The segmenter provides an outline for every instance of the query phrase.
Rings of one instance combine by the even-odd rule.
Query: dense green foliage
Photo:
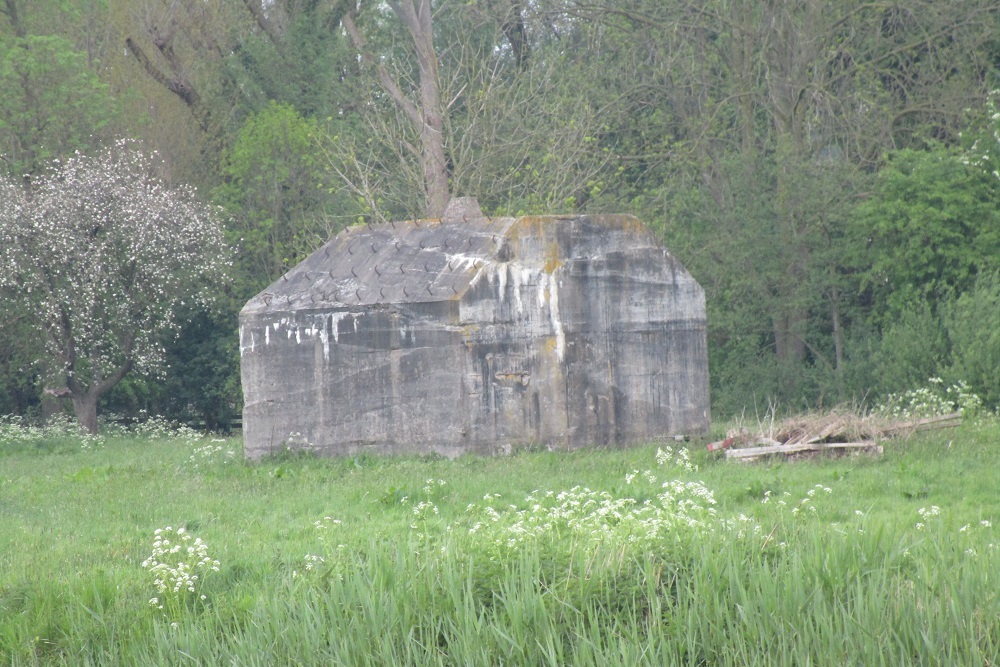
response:
[[[610,665],[994,664],[1000,655],[1000,609],[994,580],[999,557],[995,422],[886,444],[885,456],[739,465],[710,457],[699,442],[683,449],[644,447],[626,451],[526,452],[503,458],[273,458],[251,466],[242,461],[238,442],[173,433],[152,421],[132,435],[113,428],[101,439],[70,435],[63,425],[31,430],[0,421],[0,662],[12,665],[337,664],[462,665],[473,664]]]
[[[7,0],[0,7],[0,169],[27,184],[52,159],[96,151],[117,137],[131,137],[160,152],[173,182],[188,182],[228,214],[228,238],[238,254],[221,313],[190,313],[193,322],[162,341],[172,361],[159,376],[131,379],[104,398],[103,408],[131,414],[141,409],[220,424],[239,411],[238,360],[232,350],[240,304],[336,231],[353,222],[422,215],[444,193],[477,196],[484,210],[500,214],[590,211],[635,213],[656,231],[708,291],[713,412],[721,417],[770,400],[793,409],[883,395],[939,375],[966,380],[993,405],[1000,397],[988,365],[998,312],[986,308],[1000,243],[1000,117],[990,91],[1000,87],[1000,8],[990,0],[825,3],[781,0],[542,0],[335,2],[324,0],[208,0],[204,2]],[[7,303],[0,329],[0,413],[38,413],[45,354],[40,341],[24,337],[23,320]]]
[[[0,105],[0,135],[10,173],[17,176],[38,173],[54,158],[65,157],[75,151],[87,152],[99,146],[107,125],[117,111],[107,86],[87,64],[85,55],[75,50],[66,38],[56,35],[32,35],[8,41],[0,49],[4,50],[0,64],[0,84],[5,92]]]

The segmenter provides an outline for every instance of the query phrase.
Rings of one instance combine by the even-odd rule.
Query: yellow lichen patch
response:
[[[621,230],[630,234],[643,235],[648,235],[649,231],[645,225],[639,219],[634,216],[626,214],[611,214],[602,216],[607,222],[618,226]]]
[[[545,228],[557,222],[570,219],[572,217],[551,215],[546,216],[540,215],[531,215],[518,218],[517,223],[512,230],[512,234],[517,234],[523,231],[533,234],[541,235],[545,231]]]
[[[534,215],[529,215],[518,218],[518,227],[526,228],[529,227],[540,227],[553,219],[552,216]]]
[[[543,267],[543,269],[546,273],[551,274],[563,264],[560,258],[560,249],[557,241],[553,241],[546,246],[545,261]]]

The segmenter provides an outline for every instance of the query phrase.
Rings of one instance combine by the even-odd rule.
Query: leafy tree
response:
[[[971,289],[980,273],[1000,268],[1000,185],[992,174],[967,164],[959,152],[953,149],[938,148],[928,151],[903,150],[891,155],[880,173],[873,196],[860,207],[853,223],[855,235],[867,243],[865,255],[870,268],[865,275],[865,283],[870,291],[877,321],[894,318],[911,300],[936,300]]]
[[[742,401],[750,394],[818,399],[826,387],[842,386],[850,358],[859,361],[850,341],[864,345],[864,337],[850,330],[866,327],[865,314],[872,303],[856,296],[866,256],[857,249],[862,240],[848,227],[855,204],[879,198],[866,187],[867,178],[892,148],[924,148],[929,137],[953,144],[959,140],[965,108],[978,106],[988,89],[990,67],[983,48],[997,35],[998,5],[987,0],[964,0],[946,5],[926,0],[884,4],[853,0],[835,3],[741,0],[659,2],[655,0],[561,1],[563,15],[588,22],[600,36],[609,71],[630,79],[623,118],[597,139],[621,159],[623,183],[610,178],[604,198],[621,191],[645,220],[659,218],[668,243],[707,288],[714,381],[722,378],[722,392],[738,385]]]
[[[156,173],[156,163],[130,141],[120,141],[93,157],[77,156],[55,164],[51,170],[34,181],[30,192],[5,178],[0,184],[0,285],[4,298],[20,303],[46,347],[45,367],[61,392],[71,398],[80,425],[96,434],[98,399],[132,371],[153,372],[163,359],[161,335],[176,325],[176,310],[191,300],[209,302],[212,298],[208,286],[220,284],[228,265],[222,230],[214,210],[198,201],[190,188],[170,186]]]
[[[174,419],[187,422],[201,422],[208,431],[228,431],[234,417],[238,415],[242,405],[242,393],[240,381],[239,337],[237,323],[238,307],[224,308],[219,312],[203,308],[192,308],[178,333],[177,340],[166,348],[166,361],[169,368],[160,386],[160,412]]]
[[[876,394],[886,394],[923,386],[929,378],[944,375],[951,362],[951,353],[947,331],[939,313],[939,303],[933,303],[926,299],[914,300],[906,303],[893,319],[884,325],[878,344],[872,355],[872,362],[876,372],[872,388]]]
[[[961,155],[962,163],[980,170],[986,175],[996,179],[995,187],[1000,188],[1000,89],[990,91],[982,112],[971,113],[968,129],[963,135],[965,149]]]
[[[943,304],[939,309],[951,349],[951,363],[946,372],[954,382],[964,381],[990,406],[1000,405],[1000,375],[997,371],[1000,366],[1000,275],[996,271],[979,275],[974,287]]]
[[[116,117],[116,103],[108,88],[89,68],[85,54],[76,51],[68,40],[59,36],[30,35],[0,42],[0,87],[5,93],[0,97],[0,150],[9,172],[17,176],[35,173],[53,158],[80,150],[96,149],[107,126]]]
[[[267,108],[247,118],[232,147],[222,155],[222,175],[226,181],[213,191],[214,199],[226,208],[231,217],[231,242],[240,248],[240,266],[248,273],[250,293],[272,281],[333,235],[339,226],[327,215],[337,200],[327,187],[317,123],[300,115],[291,105],[272,102]]]
[[[189,109],[203,131],[209,134],[218,133],[219,110],[206,95],[206,89],[217,88],[220,70],[219,61],[224,58],[228,48],[228,26],[240,26],[243,9],[235,2],[212,1],[208,2],[167,2],[160,0],[149,0],[130,12],[130,21],[125,27],[124,45],[136,62],[151,79],[171,93]]]
[[[213,432],[227,432],[242,406],[237,323],[238,311],[243,302],[238,305],[225,293],[216,295],[222,303],[207,308],[189,301],[177,311],[178,329],[164,335],[164,361],[161,374],[153,375],[131,374],[101,398],[99,409],[103,412],[141,420],[143,415],[158,415],[172,421],[199,426]]]
[[[258,0],[244,0],[244,4],[252,17],[256,30],[242,30],[234,37],[232,51],[224,63],[228,91],[240,98],[238,120],[242,120],[246,112],[263,111],[270,101],[291,105],[305,117],[333,116],[337,110],[349,107],[355,103],[350,85],[353,71],[356,67],[356,53],[337,27],[348,8],[348,3],[292,0],[273,0],[263,3]]]
[[[344,81],[357,66],[356,57],[338,27],[348,3],[312,0],[205,0],[200,2],[168,0],[145,0],[141,3],[123,3],[119,12],[122,36],[134,68],[184,106],[199,126],[205,162],[214,162],[249,115],[265,110],[269,100],[291,105],[308,117],[337,116],[339,109],[355,103],[349,91],[344,91]]]
[[[964,382],[991,407],[1000,404],[1000,378],[996,371],[1000,362],[1000,275],[994,272],[980,274],[968,290],[940,298],[911,300],[892,320],[885,323],[880,344],[873,357],[876,374],[873,389],[883,394],[924,385],[930,377],[941,377],[947,384]]]
[[[950,382],[966,381],[990,406],[1000,402],[1000,389],[996,379],[996,361],[1000,352],[997,336],[998,271],[1000,264],[1000,178],[996,167],[1000,164],[1000,118],[992,94],[981,112],[970,114],[963,136],[964,148],[936,146],[924,151],[905,150],[890,154],[868,201],[858,208],[852,223],[852,234],[863,242],[861,256],[868,267],[863,275],[866,296],[872,304],[871,322],[881,328],[881,340],[874,357],[877,374],[875,386],[885,392],[923,383],[929,376],[942,376]]]

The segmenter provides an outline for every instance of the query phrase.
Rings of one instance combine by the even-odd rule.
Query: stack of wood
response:
[[[837,453],[860,452],[879,455],[883,452],[881,441],[891,438],[909,435],[917,431],[958,426],[962,415],[958,413],[906,421],[895,421],[875,415],[862,416],[847,412],[833,412],[828,414],[793,417],[777,423],[772,422],[768,429],[761,428],[754,432],[744,428],[728,432],[725,439],[707,445],[709,451],[725,450],[727,459],[747,461],[770,455],[799,456],[825,452]]]

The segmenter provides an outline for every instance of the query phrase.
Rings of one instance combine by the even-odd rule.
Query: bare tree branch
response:
[[[3,13],[7,16],[17,37],[22,38],[26,36],[26,32],[25,28],[19,19],[16,3],[16,0],[5,0],[4,8],[0,10]]]
[[[175,94],[191,108],[200,105],[201,100],[199,95],[192,85],[184,78],[176,76],[168,76],[159,68],[153,62],[133,38],[129,37],[125,39],[127,48],[143,67],[149,76]],[[175,69],[180,69],[176,56],[166,45],[162,46],[157,46]]]
[[[245,5],[255,22],[268,37],[271,42],[280,52],[284,52],[284,42],[283,35],[276,24],[268,17],[263,8],[261,0],[243,0]]]
[[[419,126],[422,120],[419,111],[414,103],[405,94],[383,64],[377,61],[366,48],[366,42],[357,27],[353,17],[348,12],[342,19],[342,23],[354,48],[358,51],[363,63],[374,68],[381,86],[385,91],[403,111],[414,125]]]

